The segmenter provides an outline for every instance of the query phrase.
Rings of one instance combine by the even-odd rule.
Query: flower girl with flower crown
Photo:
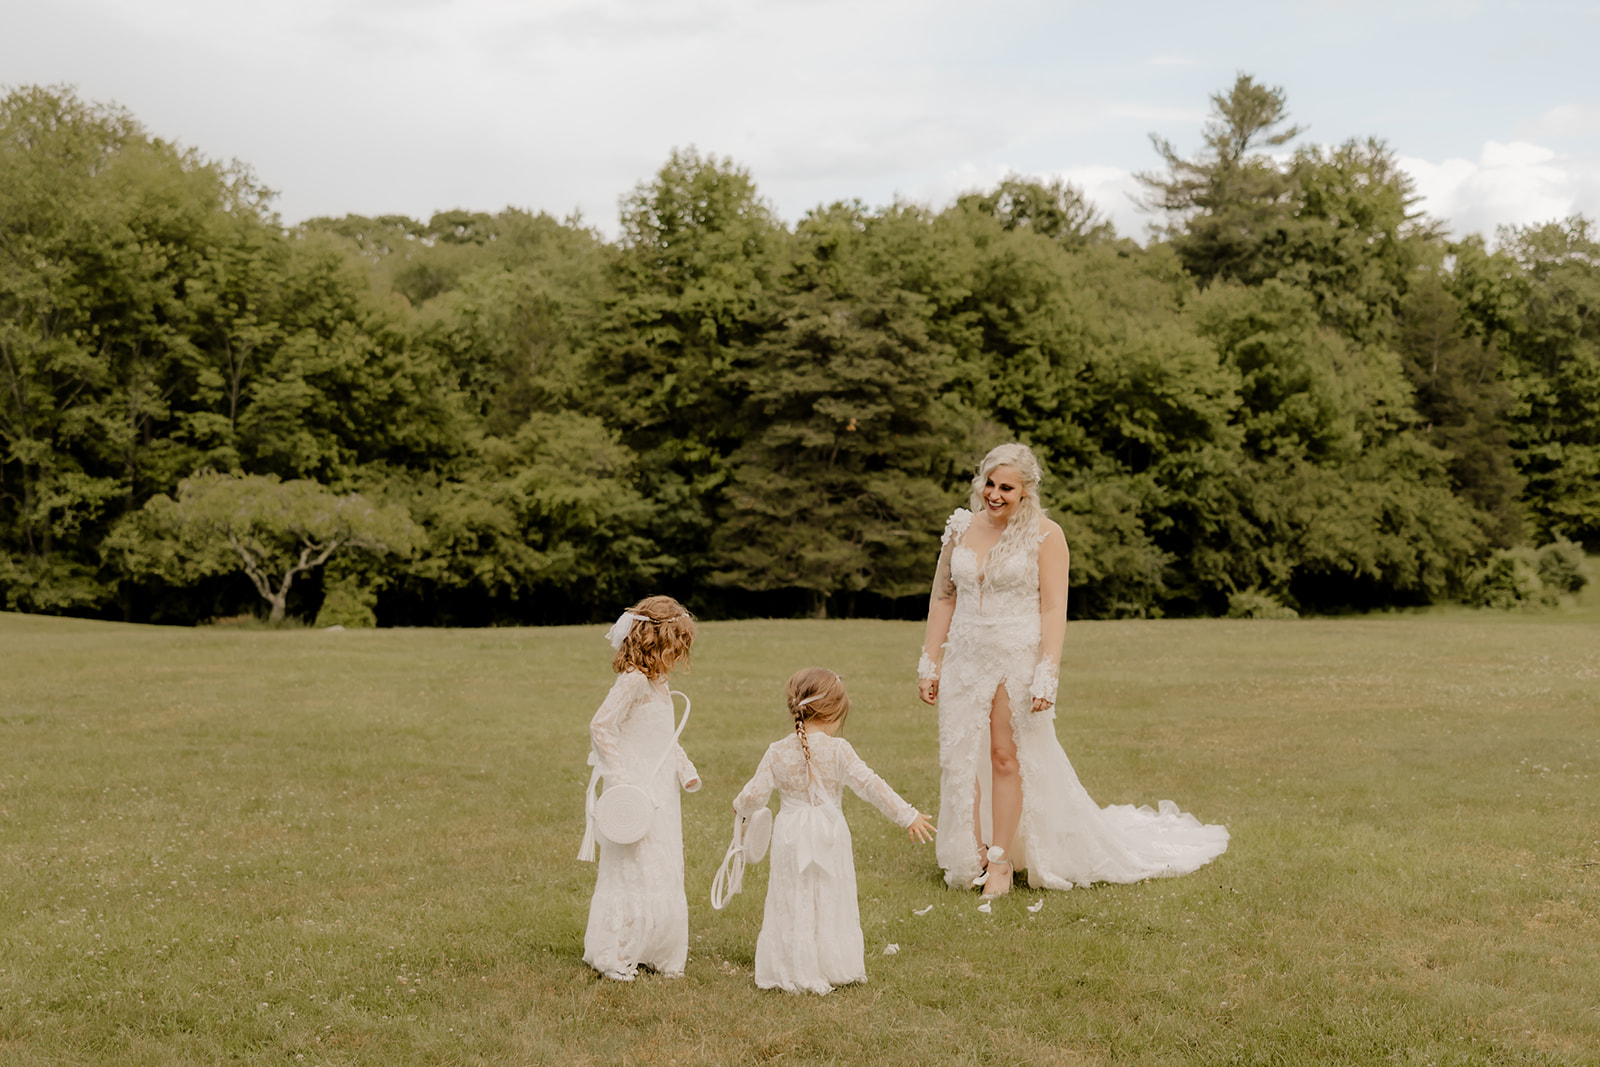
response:
[[[699,775],[675,738],[674,709],[666,682],[670,670],[687,660],[696,631],[692,616],[672,597],[653,595],[626,611],[607,635],[616,650],[612,666],[618,677],[589,725],[595,778],[603,777],[607,791],[622,785],[634,785],[647,793],[656,806],[644,837],[624,845],[606,839],[590,810],[579,860],[593,860],[598,841],[599,865],[584,942],[584,961],[607,978],[632,981],[640,966],[672,976],[682,975],[687,957],[688,925],[678,784],[691,793],[700,787]]]
[[[758,987],[824,994],[834,986],[866,981],[863,935],[860,927],[851,837],[840,806],[843,787],[848,786],[920,842],[932,841],[934,828],[926,817],[906,802],[863,762],[848,742],[835,736],[849,712],[850,700],[838,675],[824,668],[809,668],[796,673],[787,684],[787,698],[796,733],[769,746],[754,776],[734,800],[735,811],[744,818],[766,805],[774,788],[783,802],[772,828],[768,893],[755,956],[755,977]]]

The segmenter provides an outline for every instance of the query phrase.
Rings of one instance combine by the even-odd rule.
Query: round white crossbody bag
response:
[[[609,785],[596,799],[593,794],[595,779],[600,777],[598,767],[591,779],[589,798],[594,829],[607,840],[616,844],[631,844],[640,840],[649,830],[658,804],[645,789],[629,784]],[[690,714],[691,702],[687,695],[679,691],[669,690],[669,697],[682,696],[685,702],[685,709],[671,740],[646,780],[652,782],[675,748]]]

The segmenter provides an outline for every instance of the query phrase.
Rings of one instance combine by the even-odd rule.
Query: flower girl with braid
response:
[[[835,986],[867,980],[850,834],[840,806],[845,785],[907,831],[912,840],[929,842],[935,829],[926,817],[907,803],[861,760],[848,742],[835,736],[848,714],[851,702],[838,675],[825,668],[806,668],[789,678],[786,697],[795,733],[768,747],[754,776],[733,801],[736,813],[746,817],[766,804],[776,788],[782,801],[771,832],[769,885],[755,957],[755,976],[758,987],[824,994]]]
[[[674,977],[683,974],[689,940],[678,785],[691,793],[701,787],[697,771],[675,739],[674,708],[666,683],[670,670],[687,661],[696,630],[692,616],[672,597],[653,595],[626,611],[606,635],[616,651],[612,663],[617,679],[590,723],[591,763],[607,789],[626,783],[645,790],[657,804],[647,833],[632,844],[618,844],[597,833],[591,812],[578,859],[593,861],[596,842],[599,846],[599,868],[584,941],[584,960],[608,979],[632,980],[640,966]]]

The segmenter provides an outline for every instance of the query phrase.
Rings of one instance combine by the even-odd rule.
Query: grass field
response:
[[[839,670],[856,702],[846,733],[870,763],[915,804],[936,806],[935,718],[913,698],[918,625],[886,622],[745,622],[704,624],[692,673],[674,679],[696,699],[685,743],[708,784],[684,802],[692,949],[685,978],[603,983],[579,959],[593,867],[577,864],[588,717],[611,681],[600,627],[528,630],[327,632],[148,628],[0,614],[0,1064],[951,1063],[1596,1064],[1600,1051],[1600,600],[1528,617],[1459,612],[1291,622],[1073,622],[1057,731],[1089,790],[1102,803],[1169,799],[1233,832],[1229,853],[1190,877],[1056,894],[1019,890],[982,916],[974,896],[943,889],[931,853],[850,797],[870,981],[819,999],[758,991],[751,976],[766,870],[753,867],[743,896],[717,914],[706,895],[728,833],[727,802],[786,724],[778,693],[791,669],[816,662]]]

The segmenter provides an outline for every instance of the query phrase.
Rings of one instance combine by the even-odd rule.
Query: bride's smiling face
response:
[[[1015,513],[1024,493],[1022,474],[1013,467],[1001,465],[988,472],[981,495],[987,515],[995,522],[1004,523]]]

